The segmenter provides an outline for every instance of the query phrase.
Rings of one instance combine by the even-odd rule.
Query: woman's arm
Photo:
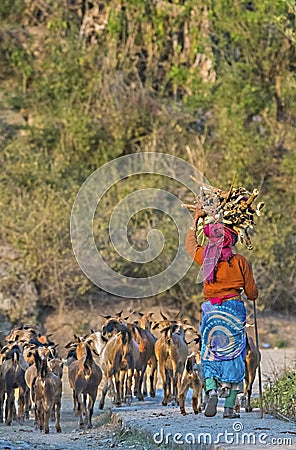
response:
[[[194,226],[190,228],[189,229],[186,238],[186,249],[189,254],[198,264],[202,265],[203,261],[203,254],[204,250],[202,246],[198,244],[196,236],[196,231],[197,223],[199,218],[204,216],[206,214],[205,213],[200,206],[196,211],[194,219]]]
[[[241,268],[244,279],[244,290],[246,295],[249,300],[253,300],[254,301],[257,299],[258,295],[258,289],[253,276],[251,264],[245,258],[241,256]]]

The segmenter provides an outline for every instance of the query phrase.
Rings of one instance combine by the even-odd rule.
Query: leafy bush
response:
[[[286,370],[272,382],[265,386],[263,397],[263,403],[265,411],[266,412],[275,416],[279,418],[284,419],[292,420],[296,422],[296,367],[292,370]]]

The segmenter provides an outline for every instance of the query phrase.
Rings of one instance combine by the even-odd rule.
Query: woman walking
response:
[[[223,418],[236,418],[240,416],[233,411],[240,384],[244,380],[245,372],[246,340],[246,310],[240,293],[244,291],[249,300],[255,301],[258,296],[258,291],[253,276],[251,266],[244,256],[233,253],[232,248],[238,240],[238,234],[231,228],[226,226],[221,223],[209,224],[204,227],[204,233],[209,239],[208,245],[204,248],[197,243],[196,229],[199,218],[205,216],[205,212],[198,206],[194,220],[194,227],[188,230],[186,241],[186,250],[198,264],[203,265],[204,277],[204,302],[202,306],[202,322],[201,326],[202,342],[201,356],[204,372],[208,401],[205,408],[205,416],[210,417],[215,416],[218,402],[217,383],[221,384],[221,397],[226,397]]]

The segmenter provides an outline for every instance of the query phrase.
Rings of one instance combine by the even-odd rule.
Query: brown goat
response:
[[[50,371],[48,367],[47,357],[41,359],[37,351],[35,354],[35,360],[37,375],[33,382],[32,389],[33,395],[32,395],[35,405],[37,422],[40,430],[44,430],[47,435],[49,432],[49,419],[53,409],[56,407],[56,422],[55,426],[58,433],[61,432],[60,418],[60,414],[62,391],[62,383],[61,378]]]
[[[0,369],[0,389],[2,389],[0,396],[3,400],[6,392],[5,415],[5,422],[7,426],[11,425],[15,410],[15,401],[14,390],[19,387],[18,412],[18,419],[22,420],[25,418],[29,418],[29,395],[24,376],[26,370],[28,366],[24,359],[21,347],[17,345],[5,346],[1,351],[2,355],[4,355]]]
[[[121,331],[111,337],[104,348],[101,355],[101,360],[102,366],[106,380],[104,385],[100,402],[99,408],[103,410],[106,395],[109,389],[113,389],[113,378],[114,376],[116,397],[115,402],[118,407],[121,403],[121,396],[122,392],[121,385],[122,380],[121,377],[122,373],[127,373],[127,381],[126,396],[131,397],[131,392],[132,378],[135,366],[133,352],[134,343],[129,330],[124,326]]]
[[[246,412],[252,412],[251,401],[252,389],[253,385],[256,375],[257,367],[259,366],[261,358],[261,353],[255,345],[253,339],[247,334],[246,345],[245,372],[244,388],[244,392],[241,400],[241,404],[245,409]],[[238,412],[240,408],[239,404],[237,399],[235,409]]]
[[[133,338],[138,345],[139,351],[139,362],[136,366],[134,395],[138,397],[139,400],[144,400],[142,391],[142,387],[144,376],[149,360],[155,358],[155,343],[156,339],[148,329],[144,329],[134,324],[129,324],[128,322],[127,327],[131,332]],[[151,396],[154,397],[155,396],[154,385],[154,380],[156,365],[154,365],[154,370],[150,373],[150,378]]]
[[[114,373],[116,393],[116,404],[121,404],[121,401],[130,403],[132,399],[132,384],[135,370],[137,376],[136,383],[136,391],[139,383],[139,377],[142,366],[142,360],[139,345],[133,337],[133,334],[137,336],[138,340],[142,339],[140,333],[135,329],[132,334],[131,328],[135,326],[133,325],[130,327],[114,318],[110,318],[103,326],[102,331],[102,338],[108,341],[110,338],[119,333],[122,335],[122,340],[121,344],[117,341],[121,347],[116,349],[119,360],[119,368],[116,365]],[[109,360],[109,353],[105,351],[110,348],[106,345],[104,352],[105,357]],[[113,386],[111,385],[112,376],[108,384],[108,389]],[[117,386],[117,382],[120,392],[120,398],[118,397]],[[144,344],[142,343],[142,348],[144,351]],[[119,369],[119,381],[117,379]],[[103,359],[101,364],[104,364]]]
[[[185,404],[187,393],[189,388],[193,388],[192,401],[192,405],[194,413],[197,414],[202,411],[202,392],[204,383],[203,370],[200,361],[197,361],[196,355],[193,353],[188,356],[186,361],[185,368],[182,379],[179,397],[180,406],[180,410],[181,414],[186,415]]]
[[[82,430],[84,427],[83,414],[86,415],[87,428],[92,428],[92,418],[94,405],[97,395],[98,387],[102,379],[102,371],[99,366],[95,363],[90,349],[88,345],[82,342],[76,346],[76,354],[77,360],[74,360],[68,367],[68,374],[70,385],[73,390],[73,396],[78,406],[77,410],[79,415],[79,426]],[[88,409],[86,405],[86,399],[88,395]]]
[[[154,398],[156,390],[157,372],[158,365],[155,353],[155,346],[156,338],[151,331],[153,323],[152,318],[153,312],[146,314],[140,312],[134,313],[140,316],[140,320],[134,323],[142,328],[150,331],[154,341],[154,350],[151,356],[148,361],[146,370],[143,379],[143,393],[144,397],[147,396],[147,378],[149,375],[150,387],[150,397]]]
[[[21,341],[28,342],[32,339],[37,339],[37,336],[40,335],[39,331],[39,327],[34,325],[22,325],[12,329],[9,334],[5,337],[6,342],[12,342]]]
[[[185,332],[178,324],[174,324],[167,327],[162,330],[161,329],[162,335],[155,343],[155,352],[159,365],[160,374],[163,382],[164,396],[162,403],[163,405],[167,405],[171,398],[171,392],[173,404],[178,403],[178,397],[181,386],[181,380],[187,356],[188,356],[188,346],[185,340]]]

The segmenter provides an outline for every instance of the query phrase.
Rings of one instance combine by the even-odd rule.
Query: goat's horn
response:
[[[166,316],[163,314],[161,310],[160,309],[160,314],[164,320],[168,320]]]
[[[175,319],[175,320],[179,318],[181,313],[181,310],[176,314]]]

